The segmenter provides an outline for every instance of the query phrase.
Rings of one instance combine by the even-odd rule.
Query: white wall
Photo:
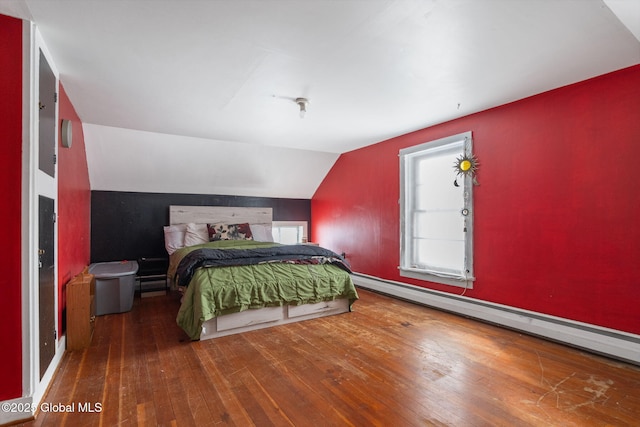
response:
[[[91,190],[196,194],[211,194],[290,198],[311,198],[320,183],[338,158],[338,154],[232,142],[163,134],[87,124],[83,125]]]

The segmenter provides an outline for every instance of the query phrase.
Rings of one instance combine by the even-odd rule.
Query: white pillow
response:
[[[202,224],[188,223],[186,229],[186,233],[184,243],[186,247],[200,244],[209,242],[209,236],[208,231],[207,224]]]
[[[187,224],[176,224],[178,225],[165,226],[164,229],[165,243],[165,247],[169,255],[170,255],[178,249],[184,247],[185,236],[187,229]]]
[[[267,225],[259,224],[252,224],[250,225],[252,236],[253,236],[253,240],[263,242],[273,242],[272,227]]]

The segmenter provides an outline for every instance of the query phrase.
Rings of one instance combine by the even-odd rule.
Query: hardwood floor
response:
[[[191,342],[174,322],[179,303],[174,295],[136,299],[132,312],[98,317],[91,347],[83,351],[67,351],[51,387],[43,402],[50,412],[41,411],[35,420],[22,426],[104,426],[127,425],[204,426],[232,425],[241,426],[530,426],[637,426],[640,419],[640,368],[511,331],[359,289],[361,298],[350,313],[200,342]],[[66,412],[51,412],[57,405],[64,406]]]

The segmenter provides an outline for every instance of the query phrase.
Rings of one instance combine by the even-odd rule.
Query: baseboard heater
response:
[[[399,282],[382,279],[359,273],[352,273],[352,279],[357,286],[413,302],[476,319],[552,340],[640,366],[640,335],[634,334],[535,312],[447,293]]]

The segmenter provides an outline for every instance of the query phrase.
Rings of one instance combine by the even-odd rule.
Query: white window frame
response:
[[[308,226],[307,221],[272,221],[272,232],[281,227],[302,227],[302,233],[300,237],[300,241],[297,243],[306,243],[308,240]],[[273,236],[275,242],[275,236]]]
[[[474,280],[473,259],[473,178],[469,175],[458,176],[455,167],[455,161],[449,163],[452,155],[464,155],[471,156],[473,147],[471,131],[428,142],[401,150],[399,154],[400,160],[400,263],[399,270],[401,276],[472,289]],[[419,255],[416,248],[420,239],[425,240],[425,236],[418,236],[414,219],[417,215],[436,211],[447,215],[453,225],[445,234],[453,236],[441,239],[426,237],[434,244],[441,240],[443,247],[448,244],[457,245],[459,255],[460,243],[462,243],[464,255],[455,259],[455,269],[443,262],[433,264],[415,261]],[[418,169],[417,160],[429,158],[434,160],[444,152],[448,153],[444,158],[451,173],[439,172],[435,184],[439,186],[450,186],[454,198],[460,197],[459,208],[450,206],[440,209],[438,205],[429,203],[426,210],[417,210],[417,195],[419,190],[416,179]],[[438,170],[444,170],[444,162]],[[446,192],[448,187],[442,187]],[[463,227],[459,232],[458,226]]]

